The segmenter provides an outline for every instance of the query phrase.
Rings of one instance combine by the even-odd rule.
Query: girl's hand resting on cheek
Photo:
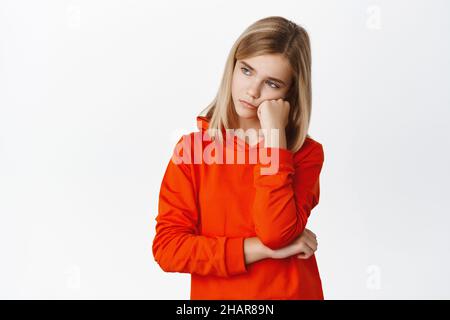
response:
[[[288,123],[288,121],[290,106],[289,102],[281,98],[276,100],[265,100],[259,105],[257,113],[260,124],[264,137],[264,147],[287,148],[287,138],[285,130]]]
[[[266,100],[261,103],[258,108],[257,113],[260,123],[262,129],[280,129],[284,130],[288,123],[288,118],[290,107],[289,102],[284,100],[282,98],[275,100]]]
[[[305,228],[303,232],[290,244],[280,249],[270,251],[269,257],[275,259],[281,259],[289,257],[295,255],[300,259],[307,259],[311,257],[317,249],[318,245],[316,235],[310,230]]]

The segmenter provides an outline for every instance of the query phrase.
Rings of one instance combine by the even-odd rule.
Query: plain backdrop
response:
[[[195,131],[197,114],[215,97],[230,48],[247,26],[261,18],[273,15],[283,16],[301,25],[309,32],[312,47],[313,101],[310,135],[324,146],[325,161],[321,176],[321,200],[311,215],[307,226],[318,235],[319,245],[316,255],[326,299],[450,299],[449,169],[450,107],[450,3],[446,1],[348,1],[116,1],[33,1],[1,0],[0,9],[0,299],[189,299],[190,274],[163,272],[154,260],[151,250],[161,181],[175,144],[182,134]]]

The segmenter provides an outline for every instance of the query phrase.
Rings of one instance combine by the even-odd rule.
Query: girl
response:
[[[210,105],[196,117],[199,131],[184,135],[175,146],[174,154],[165,171],[159,194],[159,209],[152,249],[155,260],[165,272],[191,273],[191,299],[323,299],[322,285],[314,253],[317,249],[316,235],[305,227],[311,211],[319,202],[319,177],[324,160],[323,146],[307,134],[311,115],[311,59],[309,36],[302,27],[282,17],[272,16],[257,21],[248,27],[233,46],[228,58],[218,93]],[[276,161],[276,169],[269,173],[262,172],[270,166],[262,154],[270,155],[271,167]],[[236,164],[236,157],[246,161]],[[225,153],[228,161],[221,161]],[[250,164],[247,158],[253,158],[254,162]]]

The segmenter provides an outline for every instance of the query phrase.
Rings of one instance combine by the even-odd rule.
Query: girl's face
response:
[[[257,118],[257,108],[251,108],[241,101],[247,102],[257,107],[265,100],[270,100],[283,98],[284,99],[291,85],[292,77],[292,73],[290,65],[287,59],[283,56],[279,54],[272,54],[268,55],[261,55],[236,61],[233,73],[232,82],[232,98],[235,110],[239,117],[245,119],[250,119]]]

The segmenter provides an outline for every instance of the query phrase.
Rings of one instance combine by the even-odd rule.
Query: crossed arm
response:
[[[255,165],[254,183],[256,188],[255,203],[252,209],[252,214],[255,225],[256,237],[251,238],[218,236],[208,237],[197,233],[196,226],[199,219],[196,204],[191,172],[187,166],[170,163],[165,173],[160,192],[159,213],[157,217],[156,233],[152,248],[155,259],[164,271],[194,273],[201,275],[213,275],[225,277],[247,272],[246,265],[267,258],[279,259],[297,254],[299,258],[309,258],[317,248],[317,242],[314,234],[305,227],[312,208],[318,203],[319,193],[319,183],[318,179],[323,160],[322,146],[318,143],[303,157],[301,162],[294,167],[293,155],[289,150],[280,149],[280,172],[274,175],[263,176],[259,175],[260,165]]]

